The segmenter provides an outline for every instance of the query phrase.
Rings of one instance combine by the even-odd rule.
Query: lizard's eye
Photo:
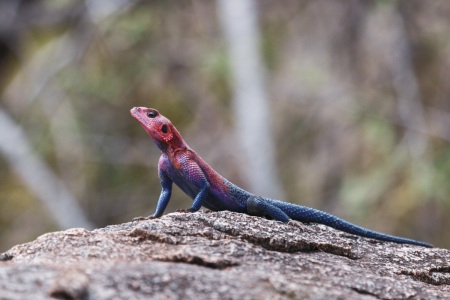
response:
[[[155,118],[158,114],[158,112],[154,110],[149,111],[147,112],[147,116],[150,118]]]
[[[167,133],[168,131],[168,126],[167,125],[163,125],[161,128],[161,130],[163,133]]]

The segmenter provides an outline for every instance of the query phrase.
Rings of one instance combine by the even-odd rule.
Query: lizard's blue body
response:
[[[353,224],[328,213],[315,209],[255,195],[246,191],[230,182],[215,171],[199,156],[188,146],[172,123],[155,109],[140,107],[131,109],[131,113],[141,124],[162,152],[159,162],[158,173],[162,188],[155,213],[150,217],[161,217],[170,199],[173,183],[180,187],[194,201],[188,211],[193,212],[198,211],[202,206],[215,211],[226,210],[271,218],[283,222],[287,222],[291,219],[304,222],[313,222],[323,224],[359,236],[386,241],[429,247],[433,247],[426,243],[410,239],[385,234],[370,230]]]

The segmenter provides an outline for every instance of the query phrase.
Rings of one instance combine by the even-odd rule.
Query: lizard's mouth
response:
[[[130,111],[131,115],[137,119],[140,119],[141,117],[141,113],[143,112],[143,108],[139,107],[133,107]]]
[[[146,108],[140,107],[133,107],[130,111],[131,115],[136,119],[143,125],[147,125]]]

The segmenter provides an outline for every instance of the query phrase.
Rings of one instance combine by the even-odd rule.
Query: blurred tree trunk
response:
[[[285,199],[279,181],[272,135],[270,105],[265,87],[265,81],[266,71],[260,53],[260,33],[257,22],[257,12],[255,0],[218,0],[218,8],[221,22],[228,47],[233,80],[232,84],[234,97],[233,109],[236,122],[235,130],[239,141],[243,166],[242,171],[251,192],[271,197]]]

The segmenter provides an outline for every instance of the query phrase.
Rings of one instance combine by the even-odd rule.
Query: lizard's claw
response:
[[[309,231],[309,228],[303,223],[299,221],[294,220],[290,219],[292,220],[289,220],[287,224],[291,226],[292,226],[299,228],[301,232],[305,231]]]

